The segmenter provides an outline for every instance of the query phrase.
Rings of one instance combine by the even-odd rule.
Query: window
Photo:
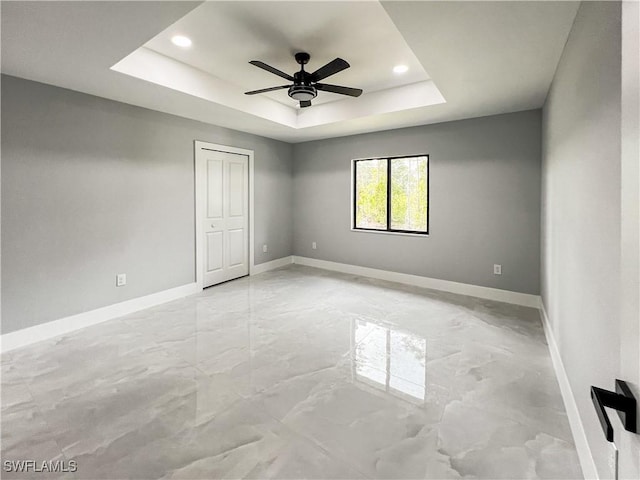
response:
[[[428,189],[429,177],[428,166],[429,158],[427,154],[418,156],[379,158],[374,159],[354,160],[353,191],[353,228],[359,230],[381,231],[403,233],[428,234]]]

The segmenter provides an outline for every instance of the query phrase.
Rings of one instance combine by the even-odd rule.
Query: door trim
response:
[[[203,205],[205,197],[204,172],[203,165],[198,162],[198,152],[201,147],[226,153],[245,155],[248,157],[249,169],[249,203],[248,207],[249,213],[249,275],[254,275],[255,268],[254,261],[254,237],[255,227],[254,204],[254,151],[245,149],[196,140],[194,142],[194,157],[195,215],[194,219],[195,225],[195,280],[198,291],[202,291],[204,283],[204,271],[202,229],[200,219],[203,212]]]

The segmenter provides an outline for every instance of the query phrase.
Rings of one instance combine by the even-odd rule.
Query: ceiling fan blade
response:
[[[317,70],[310,75],[310,80],[313,82],[317,82],[321,80],[337,73],[350,67],[348,62],[340,58],[337,58]]]
[[[311,101],[306,101],[302,100],[304,101],[300,101],[300,107],[303,108],[311,106]]]
[[[356,97],[360,96],[363,92],[363,90],[349,87],[327,84],[318,83],[314,85],[318,90]]]
[[[281,85],[283,86],[279,86],[261,89],[247,92],[244,93],[247,95],[252,95],[262,93],[288,88],[291,86],[289,85]]]
[[[294,81],[293,77],[263,62],[257,60],[253,60],[249,62],[249,63],[281,77],[290,81]]]

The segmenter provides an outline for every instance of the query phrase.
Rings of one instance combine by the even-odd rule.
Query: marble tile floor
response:
[[[583,478],[537,310],[298,266],[292,266],[220,285],[195,295],[7,353],[1,356],[1,436],[2,478],[150,479],[163,478],[210,479],[223,478],[392,478],[564,479]],[[67,469],[75,462],[76,472],[8,472],[7,461],[35,460],[41,471],[43,461]]]

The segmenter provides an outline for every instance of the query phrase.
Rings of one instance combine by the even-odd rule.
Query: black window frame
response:
[[[430,193],[430,158],[429,154],[412,154],[414,155],[390,156],[386,156],[358,159],[353,160],[352,201],[352,229],[358,231],[363,231],[392,233],[418,235],[429,235],[430,226],[429,219],[430,203],[429,199]],[[426,157],[427,161],[427,177],[426,182],[427,190],[426,199],[427,203],[426,216],[426,231],[404,230],[391,228],[391,165],[393,160],[398,159],[413,158]],[[374,161],[376,160],[386,160],[387,164],[387,176],[386,229],[368,228],[358,227],[356,222],[357,214],[357,170],[358,162]]]

